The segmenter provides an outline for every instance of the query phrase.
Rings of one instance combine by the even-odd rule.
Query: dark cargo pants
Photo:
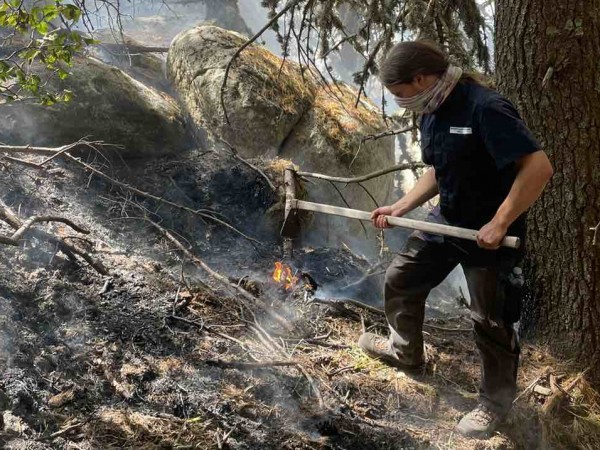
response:
[[[519,318],[519,283],[515,281],[513,270],[520,258],[518,252],[510,249],[482,250],[474,243],[448,238],[435,242],[422,239],[413,234],[408,240],[404,249],[393,261],[386,273],[384,294],[385,300],[385,313],[390,326],[392,347],[402,362],[410,365],[423,363],[423,338],[422,331],[426,299],[431,289],[440,284],[458,264],[462,265],[467,282],[471,299],[471,317],[473,321],[475,341],[481,358],[480,400],[484,405],[502,414],[509,410],[516,393],[516,379],[520,350],[517,336],[512,326]]]

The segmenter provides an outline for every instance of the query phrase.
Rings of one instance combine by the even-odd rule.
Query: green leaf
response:
[[[65,5],[61,12],[63,16],[65,19],[74,21],[78,21],[81,16],[81,10],[77,7],[74,5]]]
[[[62,80],[66,79],[69,75],[69,73],[63,69],[61,68],[60,67],[57,71],[58,77]]]
[[[56,18],[60,15],[60,12],[56,5],[51,4],[53,5],[48,5],[44,6],[43,10],[43,13],[45,20],[49,22]]]
[[[48,22],[44,21],[39,21],[35,26],[36,30],[41,34],[43,35],[47,34],[49,27],[49,26]]]

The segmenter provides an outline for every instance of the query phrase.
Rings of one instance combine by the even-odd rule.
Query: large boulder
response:
[[[119,69],[93,58],[77,58],[70,70],[71,75],[64,80],[50,79],[50,87],[71,90],[74,96],[71,102],[45,106],[20,102],[0,104],[0,141],[17,145],[28,144],[39,146],[58,146],[75,141],[85,136],[123,146],[122,156],[128,158],[140,158],[153,157],[182,151],[192,145],[181,111],[173,99],[141,83]],[[44,69],[39,69],[40,74],[44,74]]]
[[[301,117],[312,107],[317,86],[307,74],[304,80],[297,65],[288,61],[282,63],[281,59],[262,47],[253,44],[244,50],[233,65],[229,74],[224,99],[229,120],[228,124],[222,107],[220,94],[226,67],[235,52],[247,40],[243,35],[213,26],[199,26],[178,34],[170,46],[167,61],[167,73],[179,95],[184,107],[195,124],[213,136],[224,139],[237,147],[242,155],[247,157],[276,156],[280,148]]]
[[[380,110],[369,100],[362,98],[356,106],[357,91],[343,83],[324,86],[308,71],[302,73],[297,63],[282,59],[260,46],[250,45],[232,65],[224,99],[230,123],[226,121],[220,97],[225,69],[233,54],[246,40],[243,36],[212,26],[199,26],[177,35],[170,47],[167,62],[167,73],[195,126],[217,139],[223,139],[234,145],[242,156],[249,158],[278,156],[292,161],[304,171],[318,172],[336,176],[347,177],[362,175],[394,165],[394,139],[390,137],[361,143],[363,137],[386,129]],[[355,184],[337,185],[346,202],[353,208],[371,210],[388,202],[393,189],[393,174],[387,175],[364,183],[364,188]],[[316,245],[338,243],[341,235],[347,243],[353,239],[364,242],[363,230],[358,222],[330,217],[315,216],[312,231],[303,236]],[[345,206],[337,190],[325,181],[307,187],[309,200]],[[372,238],[374,228],[367,224],[366,228]]]
[[[89,51],[92,56],[108,64],[116,66],[137,80],[148,86],[153,87],[161,91],[169,91],[171,85],[166,78],[164,65],[167,46],[147,45],[133,38],[127,34],[117,33],[109,29],[94,30],[93,38],[101,43],[89,47]]]

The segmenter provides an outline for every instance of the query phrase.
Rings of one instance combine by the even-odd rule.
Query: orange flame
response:
[[[288,266],[280,262],[275,262],[275,268],[272,275],[273,280],[278,283],[283,284],[286,290],[292,290],[298,281],[297,277],[293,276],[292,269]]]

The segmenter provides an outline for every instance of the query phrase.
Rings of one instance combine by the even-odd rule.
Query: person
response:
[[[394,96],[399,106],[421,115],[420,128],[422,159],[430,167],[420,178],[414,188],[392,205],[380,207],[372,212],[372,223],[379,228],[388,228],[385,216],[400,217],[439,194],[439,207],[432,210],[431,219],[443,223],[478,230],[476,242],[416,232],[410,236],[404,248],[395,258],[386,272],[384,291],[385,314],[390,328],[389,339],[368,332],[361,335],[359,345],[366,354],[409,372],[422,371],[425,363],[422,332],[425,302],[430,290],[440,283],[458,264],[462,265],[468,286],[475,342],[480,354],[482,368],[478,406],[462,418],[455,429],[463,435],[481,438],[489,436],[506,417],[516,393],[516,380],[520,348],[514,325],[519,319],[521,289],[523,278],[519,265],[524,251],[500,246],[504,237],[510,235],[525,239],[525,212],[539,197],[554,171],[546,155],[509,100],[482,83],[476,74],[466,73],[450,63],[447,55],[432,43],[424,40],[398,43],[387,54],[380,68],[381,81]]]

